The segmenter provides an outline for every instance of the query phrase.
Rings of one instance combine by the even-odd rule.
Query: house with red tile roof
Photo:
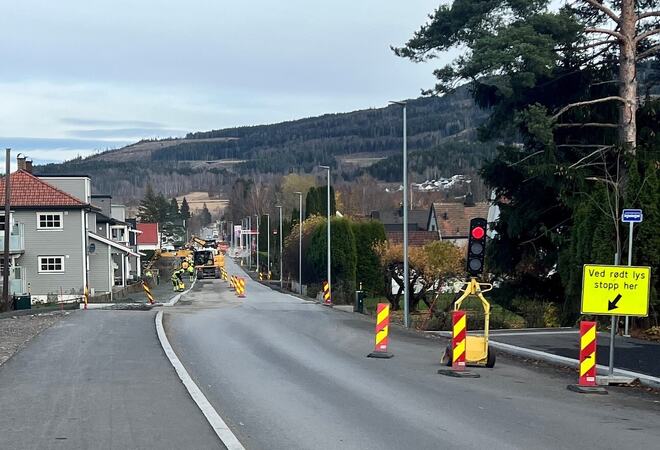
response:
[[[30,162],[19,156],[17,171],[9,175],[10,194],[9,199],[10,212],[9,223],[10,242],[9,249],[9,262],[11,266],[10,294],[31,294],[33,303],[81,300],[86,290],[92,295],[107,293],[111,296],[116,283],[113,279],[112,253],[119,253],[123,262],[131,254],[140,256],[128,247],[108,239],[108,230],[97,218],[102,216],[102,210],[91,203],[91,180],[85,176],[34,176]],[[4,211],[6,175],[0,179],[0,209]],[[0,216],[0,234],[4,234],[4,212]],[[125,283],[125,264],[121,269],[122,287]],[[0,250],[4,250],[4,241],[0,238]]]
[[[428,230],[438,232],[440,240],[449,240],[460,246],[467,244],[470,220],[479,217],[488,219],[490,211],[492,207],[490,203],[486,202],[473,202],[469,194],[463,203],[433,203],[429,212],[428,223]]]
[[[139,251],[151,251],[160,249],[161,245],[161,235],[160,235],[158,223],[141,223],[137,223],[137,229],[139,233],[137,237],[137,245]]]

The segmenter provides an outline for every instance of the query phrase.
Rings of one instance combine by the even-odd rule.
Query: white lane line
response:
[[[243,446],[201,391],[192,379],[172,348],[166,335],[163,326],[163,311],[161,310],[156,315],[155,322],[157,333],[162,347],[166,355],[192,398],[206,418],[218,437],[228,450],[245,450]]]

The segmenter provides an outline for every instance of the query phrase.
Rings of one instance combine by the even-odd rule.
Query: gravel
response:
[[[0,366],[9,359],[34,337],[44,330],[52,325],[65,316],[69,315],[69,312],[62,312],[58,311],[54,312],[30,315],[14,316],[0,319]]]

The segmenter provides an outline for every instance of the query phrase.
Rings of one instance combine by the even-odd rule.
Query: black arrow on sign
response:
[[[617,304],[622,297],[622,296],[623,295],[619,294],[612,300],[608,301],[608,311],[618,308]]]

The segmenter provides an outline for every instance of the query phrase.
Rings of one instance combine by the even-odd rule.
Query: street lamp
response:
[[[392,101],[389,103],[402,106],[403,112],[403,252],[404,272],[403,276],[404,282],[404,326],[408,329],[410,325],[409,308],[409,296],[410,292],[408,250],[408,191],[409,187],[408,183],[407,166],[407,106],[406,102],[398,101]]]
[[[331,183],[330,166],[325,166],[321,165],[320,168],[327,170],[327,275],[328,289],[331,301],[332,301],[332,295],[331,272],[331,208],[330,191]]]
[[[270,279],[270,232],[271,234],[270,227],[270,214],[268,213],[266,214],[265,214],[267,218],[267,277],[269,281]]]
[[[249,216],[245,219],[247,219],[247,224],[249,232],[247,236],[248,246],[248,265],[250,271],[252,267],[252,244],[253,240],[251,232],[252,232],[252,227],[251,216]]]
[[[255,215],[256,221],[256,272],[258,273],[260,272],[259,259],[259,228],[260,220],[259,215]]]
[[[280,264],[279,273],[280,277],[279,282],[280,280],[280,289],[284,288],[283,287],[283,255],[282,248],[283,250],[282,239],[283,239],[282,232],[283,232],[282,227],[282,206],[276,206],[279,210],[279,246]]]
[[[302,219],[303,215],[302,214],[302,204],[303,192],[295,192],[299,197],[299,294],[302,295],[302,226],[303,228]]]

